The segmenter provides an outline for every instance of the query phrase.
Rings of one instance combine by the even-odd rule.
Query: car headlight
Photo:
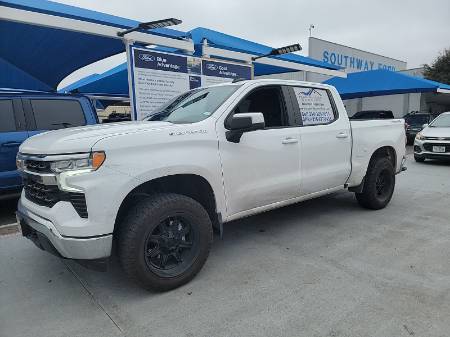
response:
[[[19,171],[23,171],[24,170],[24,166],[25,162],[21,155],[19,154],[17,154],[16,159],[16,166]]]
[[[68,171],[89,172],[94,171],[101,167],[106,158],[105,152],[98,151],[100,152],[93,152],[80,157],[77,154],[77,158],[60,160],[58,161],[51,162],[50,167],[51,170],[56,173],[68,172]]]
[[[418,140],[425,140],[425,138],[422,133],[423,132],[419,132],[419,134],[418,132],[415,138]]]

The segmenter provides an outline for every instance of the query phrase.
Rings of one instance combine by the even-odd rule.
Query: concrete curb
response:
[[[3,236],[14,235],[18,233],[20,233],[20,227],[17,223],[13,223],[13,224],[4,225],[0,226],[0,236]]]

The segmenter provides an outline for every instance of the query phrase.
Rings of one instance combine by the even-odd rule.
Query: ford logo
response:
[[[155,61],[155,56],[148,54],[139,54],[139,59],[146,62],[151,62]]]
[[[207,64],[206,67],[208,70],[215,71],[218,69],[218,66],[214,64]]]

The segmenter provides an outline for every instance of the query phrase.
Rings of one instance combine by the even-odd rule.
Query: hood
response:
[[[450,127],[426,127],[422,132],[423,136],[428,137],[442,137],[449,138],[450,136]]]
[[[29,138],[20,147],[19,152],[29,154],[61,154],[66,153],[89,152],[94,144],[105,138],[123,134],[148,131],[173,127],[177,125],[166,122],[152,121],[135,121],[133,122],[125,122],[106,124],[101,124],[63,129],[56,130],[42,133]]]

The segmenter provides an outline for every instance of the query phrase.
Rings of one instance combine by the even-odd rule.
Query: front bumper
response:
[[[19,200],[17,215],[17,220],[21,227],[23,235],[34,242],[38,247],[55,255],[65,258],[77,260],[93,260],[106,258],[110,256],[112,245],[112,234],[90,237],[85,237],[81,238],[64,236],[59,233],[52,222],[33,213],[24,208]]]
[[[414,156],[416,157],[428,159],[450,159],[450,141],[434,140],[421,140],[415,139],[414,144]],[[447,150],[444,152],[432,152],[433,146],[444,146]]]

